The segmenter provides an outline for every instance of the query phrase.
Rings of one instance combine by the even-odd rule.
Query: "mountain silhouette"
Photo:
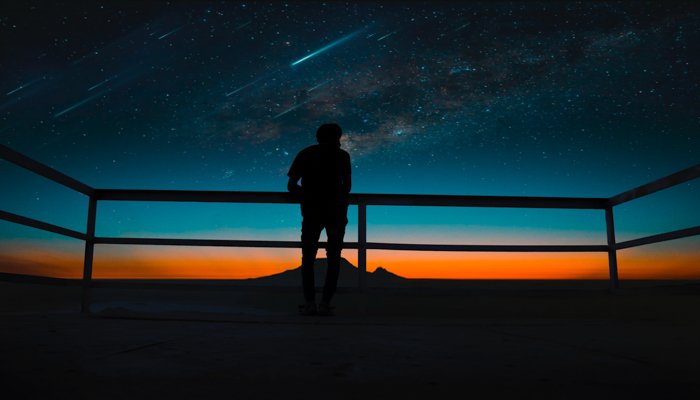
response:
[[[295,284],[301,284],[301,266],[276,274],[262,277],[248,279],[253,282],[267,285],[284,284],[282,285]],[[358,268],[344,258],[341,258],[338,285],[340,287],[357,287],[358,281]],[[375,271],[367,274],[367,281],[369,285],[381,285],[405,280],[406,279],[393,273],[379,266]],[[325,281],[325,277],[327,266],[327,258],[321,258],[316,260],[314,265],[315,279],[315,283],[317,287],[322,286]]]

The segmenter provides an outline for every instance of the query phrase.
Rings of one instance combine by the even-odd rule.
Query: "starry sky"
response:
[[[371,2],[259,2],[156,2],[112,1],[48,3],[32,1],[0,5],[0,35],[3,39],[0,82],[0,142],[96,188],[124,188],[284,191],[287,170],[297,151],[313,143],[315,130],[322,122],[338,122],[344,129],[342,145],[353,157],[353,192],[608,197],[700,162],[700,87],[700,6],[693,2]],[[448,210],[379,207],[368,211],[371,241],[466,242],[457,236],[461,228],[470,242],[558,242],[564,231],[571,242],[603,243],[603,218],[596,211]],[[298,210],[292,206],[205,206],[111,202],[100,206],[97,234],[226,237],[297,240]],[[86,199],[1,161],[1,183],[5,191],[0,208],[84,231]],[[698,182],[693,182],[620,208],[618,226],[624,239],[700,224]],[[37,236],[3,222],[0,233],[5,242]]]

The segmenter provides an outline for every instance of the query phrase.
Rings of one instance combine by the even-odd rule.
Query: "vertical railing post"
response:
[[[361,291],[366,290],[367,285],[366,262],[366,205],[361,198],[358,202],[358,286]]]
[[[90,196],[89,202],[87,223],[85,243],[84,262],[84,267],[82,285],[82,300],[81,313],[90,313],[92,277],[93,254],[94,248],[95,228],[97,201],[94,196]]]
[[[607,236],[609,270],[611,289],[619,289],[616,243],[613,210],[612,206],[608,205],[605,209],[605,213]]]

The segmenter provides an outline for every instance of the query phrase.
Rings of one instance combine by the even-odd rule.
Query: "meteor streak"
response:
[[[363,28],[344,36],[337,40],[295,61],[290,64],[291,68],[307,60],[320,54],[353,38],[365,29]]]
[[[6,93],[7,96],[11,95],[16,92],[21,90],[35,83],[40,80],[45,79],[45,77],[41,76],[43,77],[37,78],[29,82],[22,84],[18,87]]]
[[[276,119],[288,113],[293,111],[306,104],[314,100],[320,96],[320,93],[319,95],[309,98],[306,100],[293,106],[271,118]]]
[[[183,25],[170,31],[158,37],[158,41],[159,40],[163,39],[170,35],[175,33],[185,27],[187,25]]]
[[[236,27],[235,30],[238,30],[243,28],[251,24],[252,23],[252,19],[251,21],[248,21]]]
[[[332,81],[332,79],[329,79],[325,81],[318,84],[314,86],[309,89],[308,88],[308,92],[310,92],[319,88],[323,86]]]
[[[106,83],[115,78],[116,78],[117,75],[116,75],[94,85],[87,89],[87,91],[91,91],[96,88]]]
[[[377,39],[377,41],[381,41],[397,33],[397,31],[393,31]]]
[[[60,116],[69,112],[102,95],[109,90],[106,90],[95,94],[80,101],[61,111],[55,114],[54,113],[54,118],[60,117]]]
[[[230,92],[225,94],[226,97],[228,97],[241,91],[246,88],[251,86],[261,80],[263,78],[259,78],[255,80],[236,89]]]

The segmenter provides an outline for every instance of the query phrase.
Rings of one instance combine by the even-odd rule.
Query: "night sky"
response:
[[[284,191],[287,170],[297,151],[313,143],[315,130],[321,123],[336,122],[344,128],[343,146],[353,157],[353,192],[552,196],[610,196],[700,162],[700,14],[696,2],[402,2],[168,2],[2,3],[0,17],[3,54],[0,60],[0,142],[97,188],[120,188]],[[435,236],[451,237],[447,225],[489,226],[489,238],[526,231],[538,231],[543,238],[555,239],[567,223],[574,221],[573,235],[601,242],[602,217],[576,212],[563,219],[557,212],[495,213],[465,212],[443,224],[424,213],[389,208],[368,213],[383,240],[400,234],[411,240],[402,225],[426,228],[419,241]],[[232,211],[223,219],[210,216],[213,209],[200,206],[181,213],[184,222],[168,222],[178,206],[149,207],[107,204],[100,209],[104,233],[123,223],[125,232],[228,237],[233,219],[244,224],[247,231],[285,229],[290,233],[265,236],[297,239],[298,210],[291,206],[280,210],[281,217],[256,220],[242,211]],[[86,199],[36,179],[3,161],[1,183],[5,192],[0,207],[83,231]],[[697,181],[621,210],[620,230],[648,234],[700,224]],[[3,222],[0,234],[7,242],[25,235]],[[161,225],[140,221],[139,212],[161,221]]]

